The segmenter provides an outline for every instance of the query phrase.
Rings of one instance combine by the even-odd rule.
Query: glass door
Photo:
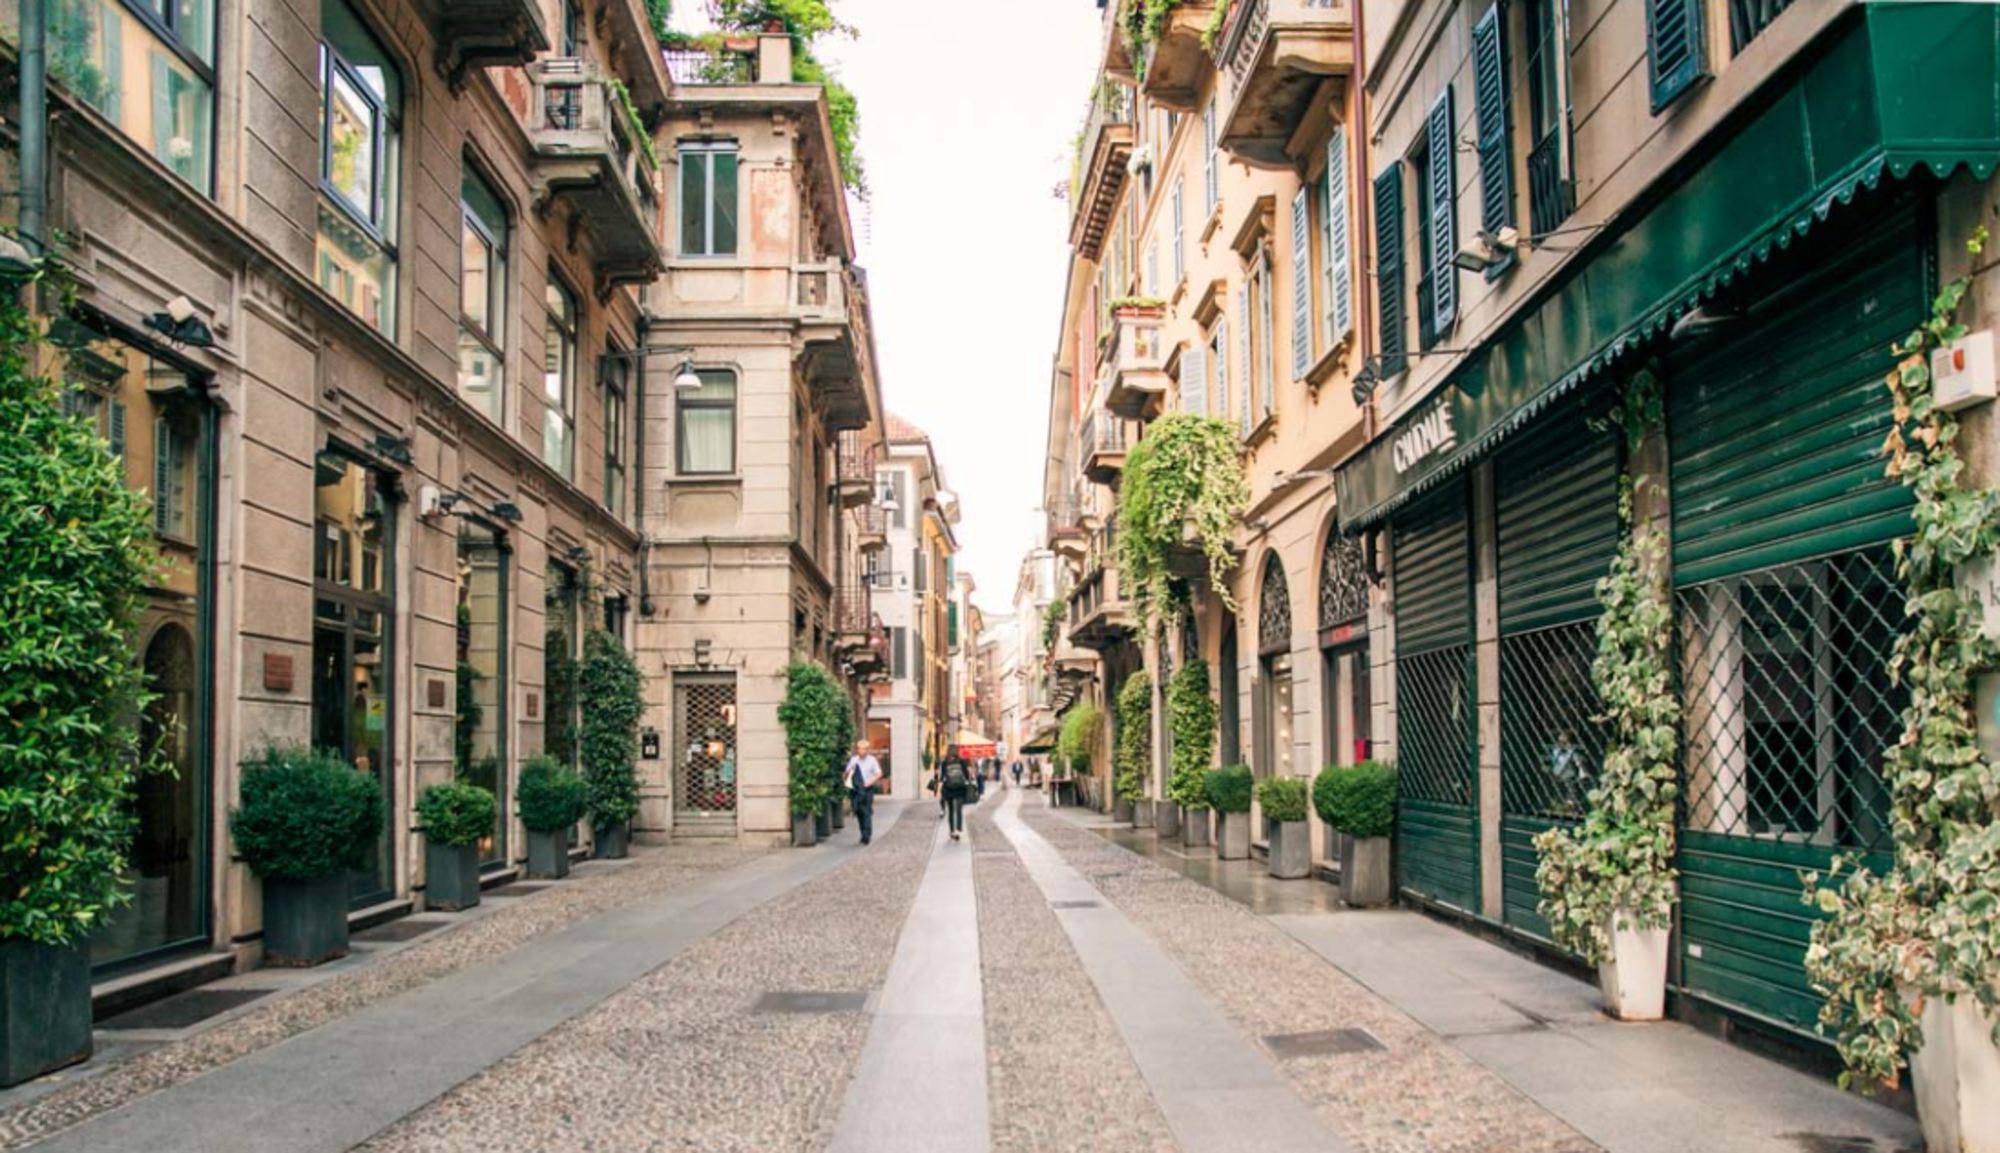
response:
[[[510,808],[506,785],[509,664],[506,657],[509,552],[500,533],[483,524],[466,520],[461,526],[457,562],[457,645],[456,664],[455,771],[458,779],[490,790],[497,800],[493,829],[479,844],[482,867],[504,867],[507,862],[507,834]]]

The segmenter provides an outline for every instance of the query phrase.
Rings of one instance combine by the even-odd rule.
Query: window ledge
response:
[[[1278,415],[1275,411],[1263,415],[1251,428],[1243,438],[1243,443],[1247,449],[1255,449],[1274,435],[1278,422]]]
[[[666,487],[693,488],[707,487],[716,488],[739,487],[745,478],[739,473],[731,474],[713,474],[671,475],[667,477],[664,483]]]
[[[1314,394],[1340,369],[1345,366],[1353,343],[1353,335],[1351,331],[1336,341],[1309,367],[1302,379]]]
[[[1219,197],[1216,206],[1203,226],[1199,238],[1200,243],[1206,245],[1222,226],[1226,208],[1226,201]]]

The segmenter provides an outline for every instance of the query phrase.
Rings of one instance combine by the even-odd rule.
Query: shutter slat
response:
[[[1648,49],[1652,96],[1652,110],[1657,114],[1685,91],[1704,73],[1701,0],[1648,0]]]
[[[1378,307],[1380,320],[1381,376],[1388,377],[1401,373],[1406,366],[1407,328],[1404,295],[1404,278],[1402,162],[1392,160],[1374,181]]]
[[[1210,386],[1216,401],[1211,409],[1216,416],[1226,419],[1228,414],[1230,361],[1228,335],[1228,322],[1226,317],[1219,317],[1216,323],[1212,347],[1214,356]]]
[[[112,400],[108,402],[107,416],[108,439],[112,453],[122,461],[127,452],[127,409],[124,401]]]
[[[1430,115],[1428,134],[1431,182],[1431,244],[1433,295],[1436,329],[1441,334],[1448,330],[1456,317],[1456,289],[1457,269],[1453,262],[1457,250],[1455,220],[1455,143],[1453,89],[1447,85]]]
[[[1328,348],[1352,332],[1353,316],[1351,253],[1351,222],[1348,198],[1347,152],[1344,130],[1336,129],[1329,139],[1325,185],[1326,189],[1327,277],[1330,288],[1327,305],[1330,325]]]
[[[1217,129],[1215,104],[1212,98],[1203,115],[1206,206],[1207,213],[1212,215],[1219,200],[1219,180],[1217,150]]]
[[[1295,378],[1304,378],[1310,366],[1312,349],[1310,316],[1310,228],[1307,190],[1302,187],[1292,202],[1292,308],[1291,325],[1293,374]]]
[[[1180,402],[1181,411],[1198,415],[1207,415],[1207,394],[1206,349],[1198,341],[1182,355],[1180,363]]]
[[[1483,229],[1492,234],[1512,224],[1511,133],[1504,23],[1500,18],[1500,7],[1496,2],[1477,23],[1473,31],[1473,48],[1478,150],[1481,187],[1481,217]]]
[[[1250,309],[1250,294],[1247,282],[1238,288],[1236,313],[1238,318],[1237,350],[1239,406],[1243,431],[1247,435],[1253,423],[1253,396],[1256,374],[1252,357],[1251,339],[1254,321]]]
[[[1172,194],[1173,266],[1173,282],[1176,286],[1185,278],[1185,239],[1184,194],[1183,182],[1177,177]]]
[[[167,535],[173,530],[172,499],[172,479],[174,468],[174,437],[170,426],[165,419],[156,419],[154,423],[154,482],[153,486],[154,526],[156,533]]]

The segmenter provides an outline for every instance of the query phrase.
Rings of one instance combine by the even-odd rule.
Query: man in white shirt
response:
[[[872,756],[870,743],[866,739],[856,742],[855,750],[843,773],[843,781],[850,790],[853,807],[860,833],[860,845],[867,846],[872,840],[873,801],[877,786],[883,775],[878,760]]]

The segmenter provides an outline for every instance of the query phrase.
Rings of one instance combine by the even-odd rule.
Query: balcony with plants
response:
[[[1094,261],[1099,258],[1128,180],[1128,163],[1132,155],[1133,135],[1127,90],[1103,83],[1092,96],[1083,128],[1078,137],[1072,175],[1070,203],[1072,207],[1071,246],[1081,258]]]
[[[1115,560],[1117,524],[1114,516],[1092,541],[1085,573],[1067,597],[1068,640],[1073,646],[1101,653],[1129,639],[1134,631],[1133,615],[1121,592]]]
[[[658,237],[660,215],[659,160],[626,86],[585,60],[557,58],[540,61],[527,69],[534,93],[529,127],[531,175],[537,210],[558,202],[566,203],[593,238],[600,287],[649,280],[661,271],[666,260]]]
[[[1163,409],[1171,378],[1166,370],[1166,346],[1164,338],[1165,306],[1158,300],[1129,299],[1111,303],[1111,325],[1107,333],[1100,375],[1107,383],[1105,407],[1113,415],[1128,420],[1145,421],[1157,417]]]
[[[1173,111],[1190,112],[1198,109],[1203,80],[1208,66],[1206,43],[1217,5],[1207,0],[1121,0],[1119,19],[1141,90],[1153,103]]]
[[[1208,37],[1220,75],[1222,118],[1219,130],[1219,146],[1249,164],[1269,168],[1289,168],[1294,164],[1287,148],[1305,112],[1324,81],[1349,77],[1354,69],[1353,0],[1234,0],[1219,7]]]

